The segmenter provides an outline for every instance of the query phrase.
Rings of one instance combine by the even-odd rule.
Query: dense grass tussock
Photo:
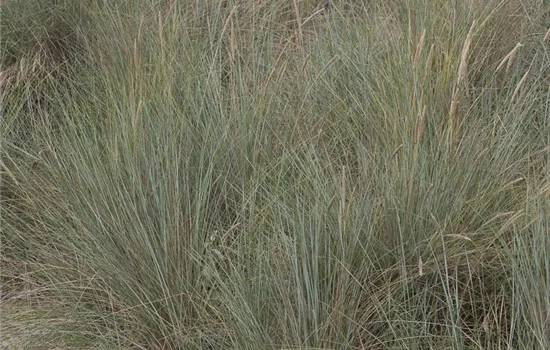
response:
[[[2,2],[0,82],[2,99],[1,216],[1,346],[16,349],[524,349],[550,349],[550,60],[549,3],[542,0],[270,1],[266,0],[182,1],[9,1]]]

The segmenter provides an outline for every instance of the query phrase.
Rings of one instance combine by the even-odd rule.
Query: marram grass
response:
[[[1,348],[19,349],[550,349],[550,239],[549,34],[546,1],[425,1],[270,1],[258,0],[187,2],[169,1],[10,1],[1,6],[1,234]]]

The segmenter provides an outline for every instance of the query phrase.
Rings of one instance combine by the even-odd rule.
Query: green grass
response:
[[[100,1],[36,1],[4,0],[1,9],[1,264],[1,346],[22,349],[550,349],[550,41],[544,40],[550,17],[548,1],[444,0],[334,1],[330,10],[323,10],[322,1]]]

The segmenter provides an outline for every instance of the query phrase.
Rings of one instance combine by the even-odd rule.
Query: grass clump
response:
[[[549,196],[548,49],[545,7],[542,1],[376,1],[365,4],[354,1],[211,1],[207,2],[141,1],[32,2],[32,8],[13,0],[2,5],[2,156],[1,169],[2,345],[9,348],[198,349],[412,349],[550,348],[548,309]]]

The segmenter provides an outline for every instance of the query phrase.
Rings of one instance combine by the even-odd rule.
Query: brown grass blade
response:
[[[403,147],[403,144],[401,144],[393,151],[390,159],[392,159],[393,160],[398,153]]]
[[[303,41],[302,22],[300,13],[297,0],[293,0],[294,9],[296,20],[297,25],[297,29],[299,44],[301,45]]]
[[[424,105],[419,112],[419,114],[417,118],[416,127],[416,143],[420,142],[420,140],[423,134],[424,128],[424,122],[425,118],[426,106]]]
[[[424,74],[424,79],[426,79],[430,70],[432,66],[433,57],[434,55],[435,45],[436,44],[432,43],[426,62],[426,64]]]
[[[523,76],[517,85],[512,95],[511,100],[514,101],[518,94],[521,88],[524,84],[530,71],[530,68]]]
[[[7,166],[3,163],[2,159],[0,159],[0,168],[4,170],[4,171],[17,186],[21,186],[20,185],[16,178]]]
[[[413,65],[416,67],[419,61],[420,57],[421,56],[424,44],[426,32],[426,29],[423,29],[420,40],[419,41],[417,45],[413,62]]]
[[[472,40],[474,29],[475,28],[476,20],[474,20],[470,28],[464,43],[462,51],[461,56],[459,67],[457,85],[458,87],[463,82],[467,95],[468,93],[469,83],[467,62],[470,48]]]
[[[524,45],[518,42],[514,48],[503,58],[501,62],[497,68],[495,72],[497,72],[506,64],[507,67],[506,70],[508,72],[514,59],[516,56],[519,49],[520,48],[524,46]]]

